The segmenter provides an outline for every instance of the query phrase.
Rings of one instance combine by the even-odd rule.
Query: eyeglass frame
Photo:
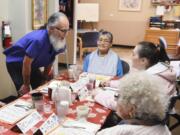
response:
[[[66,33],[70,31],[70,29],[61,29],[57,27],[52,27],[59,31],[63,33]]]
[[[111,43],[111,41],[107,40],[101,40],[99,38],[97,42],[102,42],[106,45],[110,45]]]

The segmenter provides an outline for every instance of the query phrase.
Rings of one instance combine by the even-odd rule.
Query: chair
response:
[[[80,47],[80,62],[82,62],[83,54],[85,51],[89,51],[90,52],[94,51],[97,47],[97,43],[99,35],[99,32],[85,32],[87,33],[83,33],[81,37],[78,38]]]
[[[178,45],[175,50],[176,51],[174,55],[173,54],[169,54],[168,56],[170,60],[180,60],[180,48]],[[163,45],[166,50],[168,47],[168,45],[166,39],[162,36],[160,36],[159,39],[159,44]]]
[[[162,36],[160,36],[159,39],[159,44],[163,46],[164,50],[162,50],[164,54],[166,53],[167,55],[164,55],[160,56],[164,58],[163,59],[165,62],[166,60],[170,61],[169,54],[168,56],[167,51],[166,49],[168,48],[168,45],[165,38]]]
[[[177,95],[176,95],[172,97],[171,96],[170,103],[168,109],[168,111],[166,115],[165,121],[171,131],[180,125],[180,115],[178,111],[177,113],[177,109],[176,111],[175,107],[178,100],[180,101],[180,95],[178,89],[177,90]],[[172,117],[177,121],[171,125],[169,123],[171,117]]]
[[[129,72],[130,68],[129,64],[125,61],[121,59],[123,71],[123,75],[127,74]]]
[[[168,45],[166,39],[162,36],[160,36],[159,39],[159,44],[163,45],[166,50],[168,47]]]

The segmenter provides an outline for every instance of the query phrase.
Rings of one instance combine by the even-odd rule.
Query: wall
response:
[[[31,1],[19,0],[14,0],[9,2],[9,19],[11,23],[12,28],[13,42],[15,42],[24,35],[30,31],[31,31]]]
[[[0,10],[1,8],[0,17],[0,27],[1,25],[1,21],[4,20],[9,20],[11,23],[11,28],[12,32],[13,42],[17,42],[16,41],[27,33],[31,31],[32,31],[31,9],[31,0],[1,0],[0,3]],[[8,73],[7,72],[5,62],[5,57],[1,52],[0,55],[0,62],[1,60],[0,67],[1,67],[0,72],[0,76],[2,77],[3,75],[3,80],[0,81],[0,99],[4,98],[10,95],[15,95],[16,93],[14,85],[10,78]],[[56,11],[58,11],[58,0],[48,0],[48,15],[50,15]],[[73,54],[73,47],[69,49],[71,50],[72,52],[68,53],[70,54],[69,59],[70,62],[73,62],[74,58]],[[2,52],[3,50],[1,42],[0,41],[0,51]],[[73,40],[70,36],[70,42],[74,41]],[[71,43],[72,45],[73,46],[73,43]]]
[[[0,74],[1,78],[0,85],[0,99],[2,99],[10,95],[14,95],[16,94],[14,85],[13,84],[7,72],[6,67],[5,61],[5,57],[2,52],[3,52],[4,49],[2,48],[1,35],[3,33],[0,33],[0,53],[1,51],[0,56]],[[0,28],[2,24],[2,20],[8,20],[9,18],[9,9],[8,11],[9,7],[8,8],[9,4],[9,1],[7,0],[1,0],[0,3],[0,10],[1,8],[0,17]]]
[[[87,2],[91,3],[98,2],[100,7],[100,20],[98,24],[97,25],[98,29],[104,29],[108,30],[112,32],[114,36],[114,44],[129,45],[134,45],[138,42],[144,39],[144,36],[145,30],[148,25],[148,20],[150,16],[154,15],[154,9],[156,9],[152,7],[150,0],[142,0],[141,11],[135,12],[122,11],[118,10],[118,8],[119,0],[80,0],[80,2]]]
[[[76,64],[76,43],[77,35],[74,33],[77,33],[77,27],[76,14],[76,10],[77,0],[74,0],[74,13],[73,11],[74,16],[73,25],[73,29],[70,30],[66,39],[67,48],[67,52],[68,56],[67,57],[65,53],[59,55],[59,63],[65,63],[72,64]]]

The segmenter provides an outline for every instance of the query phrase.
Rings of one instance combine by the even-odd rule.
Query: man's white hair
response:
[[[49,18],[47,24],[47,29],[49,29],[49,27],[54,26],[56,26],[59,22],[61,19],[62,18],[67,18],[67,17],[64,13],[60,12],[56,12],[52,14]]]
[[[166,112],[169,100],[169,96],[165,93],[165,89],[160,81],[157,77],[150,75],[144,72],[135,72],[137,73],[132,73],[127,75],[120,80],[119,91],[120,96],[117,102],[117,105],[121,104],[121,105],[125,106],[130,105],[134,105],[135,107],[135,113],[133,114],[133,118],[137,118],[143,120],[162,120],[165,116],[165,112]]]

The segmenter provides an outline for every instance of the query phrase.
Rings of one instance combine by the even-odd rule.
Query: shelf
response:
[[[169,4],[157,3],[152,3],[153,6],[180,6],[180,4]]]

